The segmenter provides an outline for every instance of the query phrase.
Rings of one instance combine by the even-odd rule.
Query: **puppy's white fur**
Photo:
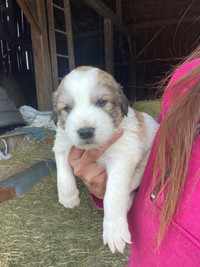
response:
[[[80,204],[79,194],[71,167],[68,165],[67,160],[72,145],[82,149],[97,149],[106,143],[119,128],[124,128],[124,133],[121,138],[110,147],[98,158],[98,162],[105,165],[108,176],[104,201],[104,211],[103,236],[104,244],[108,244],[113,254],[116,250],[123,252],[126,243],[131,243],[131,237],[128,229],[127,214],[135,194],[135,190],[139,187],[149,154],[158,126],[155,120],[147,114],[135,111],[129,107],[120,86],[111,75],[101,70],[91,67],[79,67],[66,76],[62,81],[58,89],[54,94],[54,109],[58,117],[58,123],[56,137],[53,150],[54,150],[57,167],[57,181],[59,202],[68,208],[72,208]],[[79,129],[84,129],[89,127],[94,128],[94,137],[87,139],[80,138],[78,133]]]

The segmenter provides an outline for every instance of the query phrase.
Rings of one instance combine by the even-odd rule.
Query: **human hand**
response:
[[[105,166],[100,164],[96,162],[97,158],[107,149],[123,135],[123,129],[119,129],[108,142],[105,146],[101,147],[99,150],[91,150],[87,151],[79,149],[73,146],[71,150],[69,155],[68,160],[69,165],[73,168],[74,172],[74,175],[78,176],[84,183],[90,192],[98,198],[103,199],[105,194],[107,178],[107,174],[106,171]]]

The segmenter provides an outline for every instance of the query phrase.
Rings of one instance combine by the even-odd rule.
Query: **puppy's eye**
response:
[[[68,114],[71,110],[71,107],[69,106],[65,106],[64,109]]]
[[[105,100],[101,99],[97,101],[99,102],[96,103],[97,106],[102,107],[106,105],[107,101]]]

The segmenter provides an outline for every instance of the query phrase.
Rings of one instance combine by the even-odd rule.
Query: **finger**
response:
[[[84,153],[84,150],[79,149],[74,146],[71,148],[71,150],[68,158],[68,162],[70,162],[81,158]]]
[[[98,177],[102,176],[102,177],[104,176],[106,180],[107,175],[105,166],[100,164],[97,164],[89,171],[88,176],[88,181],[91,183],[96,183],[98,181],[99,183],[99,181]]]
[[[87,167],[86,172],[81,172],[81,175],[77,175],[80,179],[88,184],[97,184],[99,180],[98,176],[99,177],[103,174],[106,180],[107,175],[105,166],[97,163],[92,163],[94,164],[90,164],[88,168]],[[77,169],[76,167],[76,171],[77,173]]]
[[[95,182],[94,183],[90,183],[87,181],[83,181],[86,186],[90,192],[91,193],[100,199],[103,199],[105,194],[106,188],[106,181],[107,179],[105,171],[104,173],[99,174],[99,176],[95,178]]]

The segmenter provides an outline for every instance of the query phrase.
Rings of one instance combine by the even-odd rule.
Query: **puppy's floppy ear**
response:
[[[53,117],[55,125],[57,125],[58,120],[57,111],[57,92],[53,92],[52,98],[53,106]]]
[[[128,112],[129,104],[128,100],[123,92],[123,89],[121,85],[119,83],[118,89],[119,95],[119,99],[121,104],[121,108],[124,115],[127,116]]]
[[[123,113],[123,114],[127,116],[128,112],[129,103],[127,98],[126,97],[122,91],[122,100],[121,105]]]

